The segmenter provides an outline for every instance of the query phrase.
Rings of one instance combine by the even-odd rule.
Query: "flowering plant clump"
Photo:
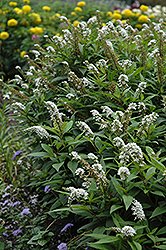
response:
[[[123,23],[119,20],[109,20],[103,25],[102,13],[98,10],[94,16],[85,21],[80,21],[77,26],[70,22],[66,16],[59,17],[63,22],[63,35],[46,36],[47,43],[44,47],[37,43],[32,51],[33,57],[26,55],[29,67],[25,70],[18,66],[18,74],[6,84],[2,80],[3,90],[3,96],[11,98],[11,103],[6,107],[13,112],[20,112],[16,118],[20,121],[17,128],[25,140],[31,140],[29,152],[26,156],[30,161],[30,172],[28,177],[25,167],[24,185],[31,189],[34,193],[39,195],[37,212],[33,215],[33,210],[27,203],[18,211],[22,221],[27,216],[33,220],[26,223],[18,222],[16,236],[22,236],[21,243],[12,238],[13,244],[20,247],[24,246],[44,250],[51,247],[62,249],[107,249],[136,250],[164,249],[166,240],[165,232],[166,214],[165,198],[166,194],[165,184],[166,161],[165,157],[166,147],[166,122],[165,105],[166,87],[165,83],[166,69],[166,47],[164,41],[166,32],[164,21],[154,22],[149,19],[140,30],[132,26],[130,22]],[[6,200],[11,196],[9,192],[3,191],[2,198]],[[3,224],[2,228],[5,234],[1,236],[2,240],[6,239],[7,230]],[[28,228],[34,228],[31,233],[25,233]],[[15,159],[23,156],[21,152]],[[5,248],[9,242],[5,240]],[[35,215],[40,211],[39,216]]]

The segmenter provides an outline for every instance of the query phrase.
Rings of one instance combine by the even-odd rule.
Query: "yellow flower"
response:
[[[150,19],[155,18],[155,15],[151,14],[149,17]]]
[[[81,1],[77,3],[77,6],[82,7],[86,5],[87,4],[83,1]]]
[[[40,23],[42,20],[39,14],[37,13],[30,13],[28,16],[33,19],[31,20],[36,24]]]
[[[24,57],[27,53],[26,51],[22,51],[20,54],[20,55],[23,59]]]
[[[0,14],[4,13],[3,12],[0,8]]]
[[[116,13],[120,14],[120,11],[118,10],[114,10],[114,13]]]
[[[142,28],[142,24],[136,24],[135,27],[141,29]]]
[[[34,27],[30,28],[30,31],[34,34],[39,35],[43,33],[43,28],[41,27]]]
[[[74,12],[71,12],[72,17],[73,16],[74,16],[78,15]]]
[[[80,22],[76,20],[76,21],[73,22],[73,26],[76,27],[77,27],[77,26]]]
[[[29,4],[30,2],[30,0],[23,0],[23,2]]]
[[[8,26],[12,26],[12,27],[17,25],[18,23],[18,21],[14,19],[9,19],[11,20],[8,20],[7,24]]]
[[[82,9],[80,7],[76,7],[75,6],[74,11],[82,12]]]
[[[138,19],[139,22],[144,23],[145,22],[146,23],[148,19],[148,16],[144,15],[140,15]]]
[[[112,19],[118,20],[122,19],[122,15],[118,13],[113,13],[112,17],[114,18]]]
[[[140,6],[140,10],[144,12],[148,10],[148,6],[142,5]]]
[[[140,17],[141,13],[137,12],[133,14],[135,15],[134,16],[138,17],[139,15]]]
[[[16,12],[20,10],[18,7],[17,7],[12,10]]]
[[[48,6],[43,6],[42,9],[46,11],[50,11],[52,9]]]
[[[108,11],[107,14],[107,16],[112,17],[112,12]]]
[[[22,9],[24,13],[29,13],[31,10],[31,6],[27,5],[24,5],[22,8]]]
[[[9,37],[9,33],[7,32],[1,32],[0,35],[0,39],[5,40]]]
[[[123,12],[123,14],[127,17],[131,17],[133,14],[131,10],[127,9],[126,8]]]
[[[17,6],[17,2],[9,2],[9,6]]]

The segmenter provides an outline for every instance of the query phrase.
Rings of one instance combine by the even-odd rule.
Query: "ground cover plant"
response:
[[[45,35],[53,36],[57,34],[62,35],[62,30],[66,24],[59,18],[62,15],[67,17],[70,22],[77,26],[79,22],[86,21],[90,18],[95,15],[96,9],[100,10],[103,21],[103,25],[110,20],[114,21],[119,20],[123,22],[130,19],[130,22],[133,27],[142,28],[142,24],[147,22],[147,19],[157,20],[165,14],[165,7],[157,6],[152,8],[144,5],[140,5],[138,1],[131,6],[126,6],[125,1],[116,2],[114,1],[104,2],[74,1],[70,3],[66,1],[45,2],[39,3],[35,1],[25,0],[19,0],[17,1],[2,1],[0,5],[0,73],[5,79],[5,80],[13,78],[14,74],[16,74],[15,66],[18,65],[26,67],[28,62],[24,58],[25,53],[32,56],[32,51],[35,43],[39,43],[42,47],[45,43]]]
[[[25,175],[20,178],[19,188],[14,191],[10,185],[1,188],[3,214],[1,226],[1,244],[4,249],[36,249],[120,249],[145,250],[166,248],[165,218],[166,172],[165,162],[166,138],[166,67],[166,48],[165,41],[166,31],[164,20],[157,22],[147,21],[140,30],[135,28],[127,21],[123,23],[119,20],[109,21],[104,25],[99,10],[95,15],[86,22],[82,21],[76,27],[64,16],[59,17],[66,25],[63,31],[63,36],[46,37],[47,43],[44,47],[36,44],[33,57],[25,56],[29,63],[28,69],[24,71],[19,65],[17,69],[19,74],[7,83],[1,81],[4,87],[3,94],[13,99],[12,104],[8,105],[12,112],[19,111],[17,128],[23,135],[21,140],[31,139],[30,152],[24,152],[24,163],[20,167],[24,166]],[[12,214],[9,218],[11,211],[15,211],[16,220]],[[13,218],[17,223],[13,224]]]

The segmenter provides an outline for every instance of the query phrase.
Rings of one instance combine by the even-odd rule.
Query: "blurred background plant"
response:
[[[64,22],[59,17],[63,15],[67,17],[70,22],[77,26],[79,22],[86,21],[95,14],[96,9],[100,10],[101,16],[103,21],[103,25],[110,20],[115,21],[120,19],[123,23],[127,20],[130,21],[133,27],[142,28],[142,23],[147,23],[147,19],[150,18],[155,21],[158,21],[160,17],[163,17],[165,12],[165,7],[162,8],[158,6],[153,8],[149,7],[140,9],[140,5],[138,1],[130,5],[126,5],[125,1],[91,1],[57,1],[51,2],[53,1],[42,2],[26,0],[10,1],[1,1],[0,6],[0,69],[1,75],[7,80],[12,78],[16,72],[15,66],[19,65],[26,68],[28,63],[24,57],[27,53],[29,56],[34,48],[34,44],[44,45],[46,42],[45,36],[52,36],[58,34],[60,37],[64,28]]]

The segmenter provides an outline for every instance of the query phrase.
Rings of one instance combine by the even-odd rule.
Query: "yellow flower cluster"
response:
[[[44,32],[42,27],[32,27],[31,29],[30,27],[30,32],[31,32],[36,35],[39,35],[43,33]]]
[[[9,2],[9,6],[17,6],[17,2]]]
[[[22,14],[23,11],[20,9],[16,7],[16,8],[13,9],[13,11],[14,11],[18,14]]]
[[[148,6],[142,5],[140,6],[140,10],[144,12],[148,10]]]
[[[138,19],[138,21],[142,23],[146,23],[148,19],[148,16],[144,15],[140,15]]]
[[[77,3],[77,6],[82,7],[83,7],[87,4],[83,1],[81,1]]]
[[[12,27],[17,25],[18,23],[19,22],[15,19],[11,19],[7,21],[7,25],[9,26],[13,26]]]
[[[39,14],[37,13],[31,13],[27,16],[29,16],[35,24],[39,24],[42,20]]]
[[[22,7],[22,11],[25,13],[29,13],[31,10],[31,6],[29,5],[25,5]]]
[[[130,17],[134,14],[133,13],[130,9],[125,9],[123,12],[123,13],[126,17]]]
[[[78,12],[82,12],[82,9],[80,7],[76,7],[75,6],[74,11]]]
[[[20,54],[20,55],[23,59],[24,57],[27,53],[26,51],[22,51]]]
[[[43,6],[42,9],[46,11],[50,11],[52,9],[48,6]]]
[[[5,32],[1,32],[0,35],[0,39],[5,40],[9,37],[9,33],[4,31]]]

